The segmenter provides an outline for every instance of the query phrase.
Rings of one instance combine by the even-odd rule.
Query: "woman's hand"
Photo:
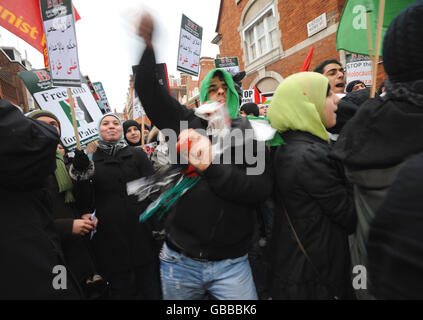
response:
[[[79,150],[77,149],[73,152],[75,152],[75,155],[72,162],[74,169],[78,170],[79,172],[83,172],[88,169],[89,165],[89,159],[88,157],[83,150]]]
[[[90,213],[82,215],[82,219],[91,221],[92,223],[91,219],[92,221],[92,215],[93,214]],[[95,216],[94,223],[94,228],[97,228],[98,222],[97,216],[96,218]]]
[[[92,154],[96,152],[98,146],[97,141],[93,141],[89,143],[88,143],[86,147],[86,153],[88,154]]]
[[[83,236],[94,229],[94,223],[91,221],[84,219],[75,219],[73,222],[73,224],[72,233],[75,234]]]
[[[188,129],[181,132],[178,138],[178,143],[180,147],[180,153],[188,162],[191,165],[199,171],[204,171],[209,167],[212,162],[212,153],[211,144],[210,140],[206,137],[200,134],[193,129]]]

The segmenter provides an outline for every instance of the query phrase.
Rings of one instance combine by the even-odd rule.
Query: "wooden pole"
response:
[[[68,97],[70,102],[70,106],[72,119],[73,126],[76,140],[77,148],[79,150],[81,150],[81,147],[79,133],[77,127],[75,112],[74,108],[75,108],[71,90],[70,88],[67,89]]]
[[[377,30],[376,45],[375,50],[375,54],[373,58],[372,67],[372,73],[374,76],[370,97],[373,98],[375,97],[375,94],[377,82],[377,65],[379,58],[380,48],[381,36],[383,20],[384,16],[385,0],[380,0],[379,5],[379,12]]]
[[[142,115],[141,119],[142,119],[141,123],[142,122],[141,130],[142,128],[141,133],[141,137],[142,147],[143,149],[145,144],[144,141],[144,127],[145,129],[144,122],[144,115]]]
[[[369,53],[369,57],[372,62],[373,60],[373,55],[372,40],[372,36],[370,22],[370,12],[368,11],[366,12],[367,28],[368,45]],[[372,87],[373,85],[375,80],[375,76],[373,73],[373,63],[372,66]]]

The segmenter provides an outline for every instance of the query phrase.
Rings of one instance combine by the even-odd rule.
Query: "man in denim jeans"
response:
[[[155,57],[151,42],[153,30],[153,23],[150,15],[145,15],[140,23],[139,34],[145,41],[146,47],[136,72],[135,87],[148,117],[160,130],[171,129],[177,134],[181,145],[190,140],[192,145],[185,157],[190,165],[194,167],[199,178],[198,182],[181,196],[168,214],[165,226],[166,238],[160,255],[162,288],[164,299],[205,299],[208,293],[218,299],[258,299],[247,255],[249,249],[256,221],[254,207],[268,198],[273,188],[268,166],[259,174],[248,175],[247,167],[253,167],[261,161],[266,161],[264,145],[262,155],[258,154],[256,163],[246,162],[244,157],[241,163],[236,164],[233,156],[229,164],[212,163],[211,143],[208,137],[198,133],[194,129],[210,129],[210,122],[197,116],[195,110],[186,108],[169,95],[168,91],[160,86],[157,80],[155,70]],[[233,128],[252,129],[247,118],[238,119],[239,98],[230,74],[220,69],[211,70],[201,83],[200,96],[201,102],[214,101],[225,103]],[[186,121],[189,129],[181,132],[180,121]],[[257,155],[258,142],[250,140]]]

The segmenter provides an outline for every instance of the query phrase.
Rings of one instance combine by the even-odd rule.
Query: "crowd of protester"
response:
[[[43,110],[24,115],[8,101],[0,99],[0,136],[3,142],[0,152],[0,299],[110,299],[173,300],[217,299],[221,300],[396,299],[423,299],[422,258],[423,202],[423,30],[419,21],[423,14],[423,1],[418,1],[399,14],[387,30],[383,46],[383,63],[387,78],[375,98],[370,98],[370,91],[361,80],[346,84],[343,66],[333,58],[319,63],[313,71],[290,75],[278,86],[269,105],[249,103],[240,106],[240,82],[245,74],[234,77],[223,69],[214,69],[207,74],[200,86],[201,108],[191,110],[178,102],[159,84],[155,70],[155,53],[152,43],[154,24],[149,14],[143,16],[138,31],[146,46],[136,70],[135,89],[152,124],[151,128],[132,120],[123,122],[113,113],[104,114],[98,122],[99,140],[84,150],[76,149],[71,159],[60,143],[61,123],[53,113]],[[178,168],[181,179],[167,185],[163,192],[140,198],[128,193],[128,183],[135,180],[164,179]],[[256,129],[252,122],[266,120],[276,133],[278,143],[270,143],[271,139],[249,138],[245,132]],[[231,142],[220,149],[216,147],[228,133],[237,131],[244,133],[242,142]],[[165,136],[165,129],[175,133],[178,141],[178,165],[171,161],[172,140]],[[251,148],[255,162],[244,151],[241,158],[224,156]],[[155,142],[155,151],[148,156],[143,146]],[[249,172],[261,162],[265,165],[263,172]],[[64,275],[57,271],[58,265],[65,268]],[[149,213],[146,219],[139,219],[142,213]]]

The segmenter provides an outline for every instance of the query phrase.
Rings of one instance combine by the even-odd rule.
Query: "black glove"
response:
[[[75,169],[81,172],[86,171],[87,168],[88,170],[89,163],[89,159],[87,155],[86,155],[84,151],[76,149],[74,152],[75,152],[75,156],[74,156],[72,164]]]

